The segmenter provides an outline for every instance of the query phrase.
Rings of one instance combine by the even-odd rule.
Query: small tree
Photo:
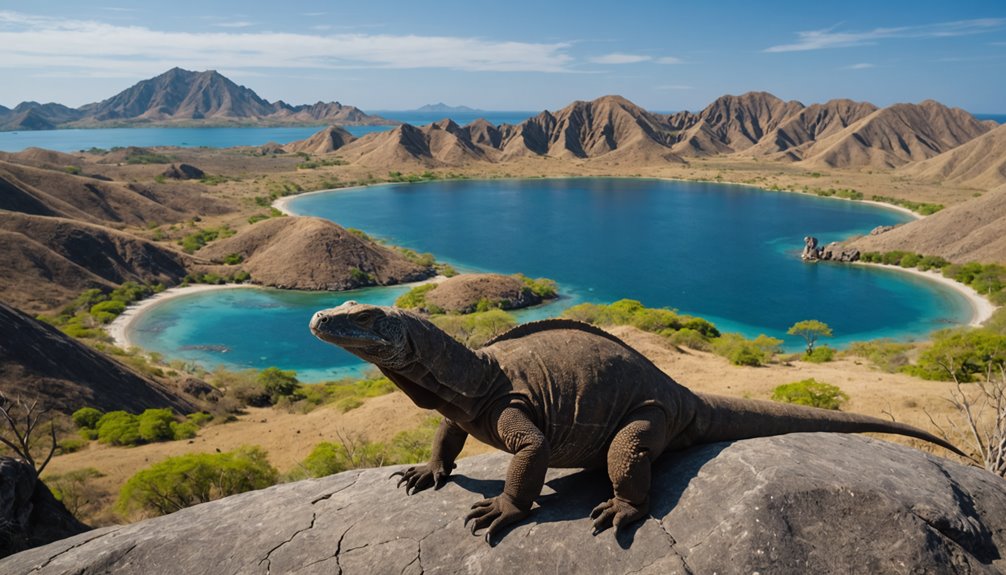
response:
[[[805,340],[807,345],[806,354],[809,355],[813,353],[815,344],[820,337],[832,337],[832,332],[830,327],[826,324],[817,320],[805,320],[796,323],[790,327],[787,332],[789,335],[800,336]]]
[[[35,444],[39,427],[49,410],[41,408],[37,399],[30,404],[20,397],[13,400],[8,399],[4,394],[0,393],[0,414],[13,438],[8,438],[6,433],[0,434],[0,441],[14,452],[15,456],[21,459],[35,470],[36,478],[40,475],[48,464],[55,452],[57,445],[55,427],[50,417],[48,421],[51,438],[51,446],[43,462],[39,465],[32,454],[32,449]]]
[[[282,396],[290,396],[294,394],[299,386],[299,382],[296,377],[296,372],[287,370],[281,370],[276,367],[269,367],[261,371],[258,376],[258,380],[274,404]]]
[[[966,389],[954,371],[948,368],[955,385],[951,391],[949,401],[957,410],[957,419],[948,418],[948,423],[958,436],[967,437],[971,450],[979,456],[974,460],[981,464],[984,468],[1000,477],[1006,478],[1006,363],[1001,362],[997,365],[988,367],[985,379],[968,386],[971,390]],[[940,431],[944,438],[949,440],[949,435],[946,430],[934,421],[932,416],[927,412],[931,421]]]

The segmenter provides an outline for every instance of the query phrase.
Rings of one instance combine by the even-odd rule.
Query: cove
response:
[[[965,298],[952,289],[907,274],[852,265],[803,263],[799,257],[804,235],[815,235],[825,243],[905,221],[907,215],[878,206],[791,193],[770,192],[746,186],[657,180],[593,179],[448,181],[382,186],[309,194],[295,198],[287,205],[295,214],[320,216],[417,251],[430,252],[462,269],[549,277],[557,281],[564,296],[558,303],[522,314],[521,320],[559,314],[564,307],[585,301],[607,303],[623,298],[636,299],[651,307],[668,307],[712,320],[723,331],[737,331],[751,337],[763,333],[786,340],[788,349],[798,349],[799,341],[784,334],[789,325],[804,319],[818,319],[831,325],[836,337],[825,342],[834,345],[878,337],[920,338],[937,328],[968,321],[971,310]],[[296,370],[307,381],[359,368],[361,364],[333,347],[315,342],[305,327],[312,312],[351,299],[379,304],[391,303],[404,288],[377,288],[353,294],[302,294],[264,290],[232,290],[202,294],[167,302],[136,319],[130,339],[141,346],[174,357],[257,368],[273,365]],[[291,314],[290,326],[277,320],[279,308]]]

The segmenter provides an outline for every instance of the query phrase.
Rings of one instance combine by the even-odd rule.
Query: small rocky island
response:
[[[396,303],[400,307],[404,307],[427,313],[442,313],[465,314],[492,309],[514,310],[540,304],[545,300],[557,298],[556,283],[545,278],[533,279],[518,274],[512,276],[488,273],[486,274],[464,274],[455,276],[438,283],[421,285],[414,289]]]
[[[805,245],[801,257],[805,261],[817,261],[821,260],[825,261],[854,262],[860,260],[860,250],[852,248],[847,248],[838,242],[832,242],[823,247],[819,247],[819,242],[817,238],[812,236],[806,236],[804,239]]]

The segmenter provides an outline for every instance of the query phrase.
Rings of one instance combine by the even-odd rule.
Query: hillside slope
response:
[[[0,301],[0,325],[5,326],[0,332],[0,389],[10,398],[21,396],[28,401],[38,398],[44,406],[68,414],[82,407],[91,406],[106,411],[124,409],[137,413],[149,408],[171,408],[181,413],[191,412],[195,407],[191,400],[154,381],[141,376],[118,362],[5,304]]]
[[[1006,184],[1006,125],[1001,125],[979,137],[928,160],[905,166],[899,173],[925,180],[944,182],[985,189],[993,188]]]
[[[923,219],[907,223],[881,234],[865,236],[848,244],[863,251],[880,251],[907,250],[929,255],[937,255],[957,263],[972,261],[1006,263],[1006,186],[963,203],[949,207]]]

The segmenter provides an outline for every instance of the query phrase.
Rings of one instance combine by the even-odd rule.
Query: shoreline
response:
[[[105,331],[113,340],[115,345],[124,349],[135,346],[128,336],[128,329],[142,314],[163,303],[184,296],[204,292],[238,288],[286,291],[305,291],[303,290],[283,290],[276,288],[247,283],[232,283],[218,285],[198,284],[181,287],[172,287],[145,299],[133,303],[121,314],[105,327]],[[440,283],[448,278],[442,275],[436,275],[426,279],[407,283],[385,286],[369,286],[373,287],[414,287],[428,283]],[[346,290],[341,292],[329,292],[332,293],[347,293],[355,290]]]
[[[217,285],[198,284],[182,287],[173,287],[134,303],[127,307],[125,311],[113,320],[105,329],[108,334],[113,340],[114,344],[124,350],[134,346],[128,336],[128,329],[143,313],[158,305],[173,299],[192,294],[223,289],[244,288],[251,288],[262,287],[251,284],[227,284]]]
[[[989,319],[998,308],[988,299],[969,286],[943,276],[940,272],[931,270],[923,271],[916,268],[904,268],[896,265],[862,262],[852,262],[856,265],[865,266],[904,272],[941,284],[960,293],[968,302],[972,311],[972,317],[966,325],[970,327],[979,327]]]

